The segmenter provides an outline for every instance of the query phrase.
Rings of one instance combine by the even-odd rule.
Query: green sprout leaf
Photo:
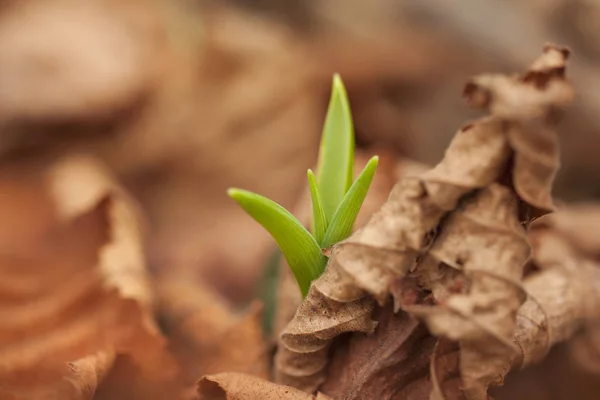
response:
[[[353,176],[354,150],[355,143],[353,126],[350,108],[346,90],[339,75],[335,74],[333,80],[332,91],[322,136],[317,170],[318,184],[322,204],[328,223],[332,218],[352,184]]]
[[[240,205],[245,211],[268,231],[278,244],[300,287],[303,297],[307,294],[312,281],[320,276],[325,268],[326,260],[317,241],[296,218],[283,207],[269,199],[254,193],[239,189],[228,189],[228,195]]]
[[[308,181],[309,185],[312,204],[313,215],[312,222],[312,233],[318,244],[323,240],[327,227],[327,222],[320,196],[317,180],[313,172],[309,169],[307,172]]]
[[[352,185],[343,200],[331,221],[328,227],[323,240],[320,247],[326,248],[346,238],[351,234],[352,228],[368,191],[376,170],[379,161],[377,156],[371,158],[357,179]]]
[[[323,255],[322,248],[328,248],[349,236],[373,178],[378,164],[378,158],[374,157],[369,161],[355,182],[353,184],[354,154],[355,146],[352,118],[346,90],[339,75],[335,74],[333,79],[332,92],[322,134],[316,177],[310,169],[307,173],[313,212],[311,224],[311,233],[290,213],[275,202],[257,194],[239,189],[229,189],[228,193],[245,211],[268,231],[278,244],[297,281],[303,296],[307,295],[311,282],[319,277],[325,269],[327,258]]]

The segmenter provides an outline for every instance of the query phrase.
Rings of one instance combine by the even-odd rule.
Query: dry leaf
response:
[[[0,119],[4,124],[37,121],[57,122],[64,119],[105,118],[109,114],[129,107],[150,91],[157,78],[164,70],[164,57],[156,57],[164,49],[167,37],[154,6],[144,3],[130,0],[126,3],[109,0],[99,0],[82,3],[70,0],[59,0],[51,3],[30,1],[16,2],[2,9],[0,28]],[[27,136],[7,137],[8,129],[0,137],[0,153],[9,150],[19,142],[27,142]],[[38,137],[46,142],[54,138]]]
[[[369,293],[382,305],[392,293],[397,309],[405,302],[399,280],[413,268],[424,289],[434,291],[435,306],[405,304],[405,309],[423,318],[433,332],[459,341],[461,385],[468,399],[485,399],[489,384],[499,384],[508,370],[507,361],[518,351],[512,341],[517,311],[525,298],[520,281],[529,250],[521,222],[524,209],[531,216],[545,213],[553,208],[550,191],[558,160],[554,127],[556,112],[572,99],[572,91],[564,76],[567,50],[547,45],[543,54],[524,76],[506,77],[483,75],[474,79],[466,86],[465,95],[474,106],[487,108],[491,114],[465,126],[456,135],[442,160],[436,167],[420,176],[401,179],[394,188],[387,202],[364,227],[334,248],[325,274],[315,282],[295,317],[282,334],[276,361],[276,380],[312,392],[323,381],[327,350],[335,336],[348,331],[370,332],[374,325],[369,319],[373,306]],[[416,264],[421,253],[427,254],[422,263]]]
[[[314,162],[322,120],[321,89],[329,85],[330,77],[315,84],[315,61],[304,41],[290,27],[224,3],[197,4],[184,1],[94,0],[82,4],[74,0],[60,0],[51,4],[29,1],[4,6],[0,15],[0,121],[4,125],[0,138],[0,154],[36,157],[49,154],[62,154],[66,150],[93,154],[108,164],[142,203],[154,229],[148,246],[150,263],[160,269],[181,268],[200,276],[231,297],[244,302],[252,295],[259,273],[260,260],[269,251],[269,237],[226,196],[227,187],[243,187],[271,197],[288,207],[296,199],[305,178],[304,169]],[[252,237],[256,240],[249,245],[243,238]],[[284,75],[293,79],[272,79]]]
[[[378,319],[378,328],[373,335],[353,335],[345,346],[337,346],[328,371],[327,380],[321,387],[321,391],[336,399],[418,399],[427,397],[431,389],[429,378],[429,361],[436,339],[429,334],[425,326],[404,312],[394,314],[391,305],[381,310],[381,314]]]
[[[331,400],[329,397],[319,393],[315,396],[307,394],[294,388],[275,384],[252,376],[236,373],[225,373],[221,374],[206,376],[199,381],[198,388],[198,392],[200,396],[200,400],[254,400],[258,399],[265,400]]]
[[[2,204],[3,213],[27,216],[32,210],[34,215],[41,210],[48,214],[39,219],[25,217],[21,221],[6,219],[0,238],[8,237],[13,228],[10,222],[28,224],[30,228],[14,230],[19,233],[11,246],[0,245],[0,273],[2,280],[0,287],[0,376],[2,397],[25,399],[41,396],[46,398],[89,399],[115,364],[115,354],[129,354],[138,366],[140,374],[151,374],[156,381],[173,379],[174,366],[164,351],[164,342],[153,324],[149,307],[151,299],[141,247],[139,220],[133,205],[98,164],[88,158],[74,157],[52,164],[42,172],[39,168],[25,168],[5,169],[0,180],[1,192],[16,194],[19,198],[7,198]]]
[[[569,208],[536,222],[530,235],[534,252],[533,260],[539,271],[532,273],[524,279],[524,287],[529,297],[519,311],[517,331],[515,335],[515,342],[519,344],[521,353],[513,362],[514,366],[524,366],[540,360],[547,354],[551,346],[570,338],[583,328],[573,342],[575,354],[582,364],[592,371],[600,371],[600,345],[598,337],[598,322],[600,318],[600,293],[597,283],[600,279],[600,267],[597,256],[600,242],[596,243],[596,249],[592,250],[590,239],[578,240],[581,236],[586,236],[586,226],[589,221],[597,220],[598,210],[586,206]],[[581,226],[581,231],[574,230],[576,222],[582,222],[585,214],[588,219]],[[573,222],[567,223],[566,217]]]
[[[104,379],[108,371],[113,365],[115,358],[114,353],[102,352],[72,362],[59,365],[38,365],[30,372],[16,371],[2,371],[0,379],[0,395],[2,399],[11,400],[40,399],[92,399],[98,386]]]
[[[520,282],[525,264],[529,256],[529,247],[520,222],[552,210],[551,185],[558,165],[557,138],[552,129],[556,112],[572,100],[572,90],[564,78],[567,50],[546,46],[544,53],[522,77],[507,78],[493,75],[483,75],[474,79],[466,86],[465,94],[474,106],[487,108],[492,114],[491,120],[500,122],[499,130],[508,142],[513,154],[509,169],[514,190],[495,184],[476,192],[437,229],[441,230],[423,262],[415,273],[425,275],[425,288],[432,289],[438,305],[431,307],[408,307],[408,311],[424,318],[433,333],[458,341],[460,348],[461,388],[468,399],[487,399],[487,386],[502,384],[504,375],[509,371],[512,359],[519,351],[512,341],[517,325],[517,311],[526,298]],[[519,208],[519,199],[531,209],[525,216]],[[458,274],[444,273],[453,270],[462,272]],[[497,179],[504,183],[500,174]]]
[[[334,338],[346,332],[359,332],[370,333],[374,330],[376,323],[370,319],[374,304],[369,298],[359,298],[355,301],[342,303],[322,295],[320,291],[316,290],[316,284],[313,284],[306,299],[302,302],[293,319],[281,334],[275,360],[275,381],[282,384],[293,386],[308,392],[314,392],[325,379],[325,371],[328,360],[329,348]],[[333,287],[337,283],[338,279],[333,270],[328,268],[319,280],[324,286]]]
[[[434,400],[464,400],[465,398],[461,390],[462,382],[460,372],[459,347],[457,343],[443,337],[438,339],[432,354],[430,366],[430,374],[432,385],[432,390],[429,399]]]
[[[588,224],[598,219],[598,206],[586,205],[577,207],[569,207],[551,215],[535,221],[529,235],[533,251],[534,270],[523,279],[523,288],[527,295],[527,299],[518,310],[512,342],[518,346],[518,352],[509,353],[503,364],[498,366],[503,371],[522,368],[540,361],[546,357],[552,346],[567,340],[573,357],[583,368],[595,373],[600,373],[599,363],[600,345],[598,341],[597,322],[600,318],[600,293],[596,285],[600,278],[600,265],[596,262],[600,241],[593,245],[592,240],[586,235]],[[454,350],[453,362],[445,366],[444,370],[433,373],[434,387],[433,399],[455,399],[461,393],[456,390],[462,382],[459,373],[458,353]],[[432,361],[432,370],[439,364],[435,356]],[[577,223],[581,224],[581,229],[577,230]],[[483,365],[490,360],[481,360]]]
[[[517,201],[510,189],[497,185],[491,185],[464,202],[439,228],[441,232],[428,252],[428,258],[417,267],[427,276],[432,269],[440,276],[439,270],[451,268],[463,272],[440,281],[431,278],[426,283],[433,292],[438,306],[409,306],[404,309],[415,315],[425,319],[432,333],[460,341],[460,359],[464,391],[480,386],[480,381],[496,379],[498,372],[494,360],[517,350],[512,341],[517,310],[525,299],[520,283],[523,268],[529,256],[529,247],[525,237],[525,233],[518,220]],[[445,287],[439,290],[438,285]]]
[[[184,367],[187,384],[195,382],[199,376],[224,372],[241,372],[254,375],[266,379],[268,375],[269,362],[267,350],[262,331],[262,305],[254,303],[244,315],[238,316],[212,288],[175,277],[171,277],[158,280],[158,286],[160,318],[168,334],[171,346]]]

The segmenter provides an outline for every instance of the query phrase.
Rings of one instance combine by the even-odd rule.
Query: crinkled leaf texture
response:
[[[487,386],[501,383],[519,349],[513,339],[518,325],[517,314],[527,297],[521,281],[530,251],[523,222],[553,210],[551,188],[558,164],[558,141],[554,130],[557,113],[571,102],[574,92],[564,76],[568,50],[549,45],[526,73],[520,76],[483,75],[470,80],[464,94],[472,105],[486,109],[490,114],[468,124],[458,131],[440,163],[426,173],[401,179],[393,189],[388,200],[363,228],[333,247],[326,271],[312,286],[310,291],[294,318],[282,332],[275,361],[275,377],[278,382],[313,392],[327,380],[328,351],[336,338],[346,332],[372,332],[375,326],[371,316],[377,304],[383,305],[392,295],[395,310],[403,309],[424,321],[431,332],[457,344],[457,351],[448,353],[457,362],[459,384],[450,386],[460,389],[460,395],[470,399],[487,399]],[[444,381],[444,376],[436,377],[445,347],[438,347],[434,353],[433,383]],[[446,386],[435,387],[432,396],[444,399]],[[405,279],[416,281],[416,289],[406,290]]]

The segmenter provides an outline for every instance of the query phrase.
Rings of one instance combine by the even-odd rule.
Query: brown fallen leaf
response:
[[[275,360],[275,382],[296,387],[310,393],[315,391],[325,380],[325,370],[327,365],[329,350],[334,338],[346,332],[357,332],[372,333],[377,323],[371,320],[371,315],[374,305],[370,298],[364,297],[359,297],[353,302],[340,302],[320,294],[317,290],[315,281],[310,290],[309,294],[301,304],[292,320],[281,334]],[[327,287],[335,287],[340,277],[335,275],[335,270],[328,268],[317,282]]]
[[[546,357],[552,346],[567,340],[573,357],[583,368],[595,373],[600,373],[598,358],[600,347],[598,340],[597,324],[600,319],[600,293],[596,285],[600,278],[600,266],[596,257],[599,241],[592,252],[592,241],[585,233],[587,224],[598,218],[597,210],[590,205],[586,206],[567,208],[554,214],[535,221],[529,235],[532,246],[535,269],[523,279],[523,288],[527,295],[527,299],[518,310],[512,342],[517,345],[518,351],[510,353],[508,358],[497,366],[501,371],[516,370],[541,361]],[[445,388],[437,393],[435,399],[453,399],[453,392],[449,389]],[[460,370],[458,363],[448,367],[446,372],[456,376]],[[581,234],[587,237],[581,241],[577,240]],[[581,222],[581,230],[577,230],[577,222]],[[589,218],[583,219],[584,213]]]
[[[72,362],[59,365],[39,365],[30,373],[19,371],[15,372],[11,371],[3,372],[0,381],[0,395],[2,399],[11,400],[38,399],[93,399],[98,386],[105,378],[109,368],[112,368],[115,358],[114,353],[102,352]]]
[[[322,120],[321,91],[330,85],[330,76],[323,80],[315,78],[315,60],[305,42],[290,27],[227,3],[189,3],[185,1],[157,1],[150,4],[140,0],[93,0],[84,4],[74,0],[59,0],[51,5],[34,1],[16,2],[0,11],[0,122],[4,125],[0,137],[0,155],[36,158],[70,151],[90,153],[104,160],[141,202],[153,226],[148,248],[150,263],[158,269],[189,269],[230,297],[242,302],[250,298],[259,275],[260,259],[269,252],[269,236],[251,221],[226,194],[227,187],[243,187],[268,196],[287,206],[294,204],[305,177],[304,169],[314,162]],[[256,240],[249,245],[244,239],[251,235]],[[284,75],[294,79],[272,79]],[[63,20],[75,22],[62,27]],[[232,246],[243,250],[231,252]]]
[[[277,381],[313,392],[324,381],[327,350],[334,338],[345,332],[370,332],[374,326],[369,317],[373,309],[372,297],[382,305],[392,293],[397,310],[405,300],[398,281],[410,271],[420,280],[423,290],[434,290],[434,306],[406,304],[405,309],[423,319],[434,333],[459,341],[461,388],[469,399],[486,399],[489,384],[499,384],[507,369],[507,360],[518,351],[512,341],[517,311],[525,298],[520,283],[529,248],[520,222],[553,209],[550,192],[557,165],[557,150],[554,126],[557,112],[572,99],[572,90],[564,76],[567,51],[554,46],[546,46],[542,55],[525,75],[508,78],[492,75],[479,76],[467,84],[465,94],[474,106],[486,108],[491,114],[465,126],[456,135],[442,160],[436,167],[420,176],[401,179],[392,191],[388,200],[363,228],[333,248],[326,272],[315,282],[295,317],[282,334],[275,365]]]
[[[0,177],[1,192],[16,194],[17,198],[3,198],[2,213],[26,216],[20,220],[6,218],[0,238],[8,238],[14,227],[18,234],[11,245],[0,244],[0,316],[0,397],[19,399],[39,398],[90,399],[115,365],[117,353],[130,355],[139,369],[139,374],[164,383],[174,378],[174,365],[164,350],[164,342],[153,323],[149,306],[151,299],[141,247],[141,235],[138,216],[133,205],[111,180],[101,166],[88,158],[74,157],[40,167],[4,169]],[[40,219],[27,217],[31,211],[44,215]],[[29,224],[27,229],[20,228],[12,223]]]
[[[442,337],[438,339],[432,354],[430,366],[430,374],[432,386],[432,390],[429,399],[434,400],[464,400],[465,397],[461,389],[462,381],[460,374],[460,369],[459,348],[458,343]]]
[[[516,199],[508,188],[492,184],[464,202],[440,227],[440,233],[429,250],[427,259],[417,267],[428,276],[433,269],[439,275],[439,269],[451,268],[463,272],[442,280],[429,279],[424,287],[431,288],[438,306],[406,306],[405,310],[425,320],[431,332],[460,342],[460,357],[463,390],[479,386],[479,382],[486,379],[493,380],[498,372],[494,360],[517,350],[512,341],[517,310],[526,298],[520,283],[523,268],[529,256],[529,248],[523,228],[519,225]],[[487,365],[491,371],[485,371]]]
[[[519,310],[517,331],[515,335],[515,341],[521,347],[520,355],[512,362],[515,367],[525,366],[541,360],[555,344],[574,337],[573,346],[574,354],[581,364],[591,371],[600,371],[600,346],[597,327],[600,320],[600,293],[597,283],[600,279],[600,265],[597,258],[600,242],[596,242],[596,249],[592,251],[590,239],[578,240],[580,236],[586,236],[586,225],[591,220],[597,220],[597,210],[586,206],[569,208],[537,221],[530,235],[533,248],[533,261],[539,270],[528,275],[524,280],[524,287],[528,295],[528,299]],[[588,220],[581,224],[581,231],[574,230],[575,223],[566,223],[565,218],[572,218],[575,222],[583,222],[583,214],[588,215]]]
[[[200,400],[254,400],[258,399],[265,400],[331,400],[331,398],[322,394],[312,395],[303,392],[294,388],[275,384],[250,375],[235,373],[222,373],[224,374],[211,375],[203,377],[198,384],[198,392],[200,396]]]
[[[269,360],[267,347],[263,338],[262,325],[262,305],[254,302],[245,314],[237,315],[221,296],[208,286],[202,286],[197,283],[175,277],[167,277],[158,280],[159,316],[168,335],[171,347],[183,366],[186,384],[191,385],[202,375],[226,372],[241,372],[257,376],[264,379],[268,378]]]
[[[59,0],[52,3],[29,1],[14,3],[2,9],[0,29],[0,121],[5,124],[18,124],[27,121],[45,121],[50,124],[64,119],[105,118],[108,114],[126,109],[154,88],[155,81],[165,70],[165,57],[157,57],[166,47],[167,35],[158,15],[156,6],[130,0],[126,3],[109,0],[96,0],[84,3],[70,0]],[[0,137],[0,153],[24,143],[35,144],[29,135],[11,135],[8,128]],[[37,137],[37,140],[48,142],[57,138]],[[64,24],[65,19],[72,23]]]
[[[572,89],[564,78],[567,50],[546,46],[543,54],[524,76],[508,78],[492,75],[483,75],[474,79],[466,86],[465,95],[474,106],[486,108],[492,114],[491,118],[501,122],[500,132],[504,132],[514,156],[509,164],[510,184],[514,190],[494,184],[476,193],[469,199],[439,227],[440,231],[423,263],[417,267],[416,273],[426,276],[433,274],[424,287],[433,291],[437,305],[430,307],[411,307],[406,310],[424,319],[433,333],[458,341],[460,348],[460,361],[461,389],[468,399],[486,399],[488,385],[501,385],[505,374],[510,370],[510,361],[519,352],[512,340],[517,327],[517,311],[526,298],[520,282],[529,253],[529,248],[521,222],[553,210],[551,187],[558,164],[557,139],[552,129],[557,112],[572,100]],[[456,219],[467,213],[472,214],[461,223]],[[440,273],[440,271],[461,271],[457,274]]]
[[[353,335],[345,346],[337,346],[327,373],[327,379],[319,390],[335,399],[419,399],[427,397],[431,389],[429,378],[429,362],[436,339],[429,334],[425,326],[404,312],[394,314],[391,304],[381,310],[376,332],[371,335]]]

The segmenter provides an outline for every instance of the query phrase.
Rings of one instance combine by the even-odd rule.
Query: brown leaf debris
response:
[[[269,358],[262,331],[262,305],[254,303],[244,315],[238,316],[211,287],[199,285],[199,283],[172,277],[159,279],[158,284],[159,315],[168,334],[173,351],[183,366],[187,383],[191,385],[202,375],[226,372],[237,372],[249,374],[263,378],[268,378]]]
[[[203,377],[198,384],[198,392],[200,396],[200,400],[253,400],[257,399],[268,400],[332,400],[328,397],[320,393],[314,396],[303,392],[294,388],[278,385],[253,376],[236,373],[223,373]]]
[[[320,390],[336,399],[388,399],[392,398],[411,399],[425,398],[429,393],[431,386],[429,382],[429,361],[436,339],[429,334],[425,326],[405,312],[394,313],[391,304],[382,309],[378,321],[378,329],[373,335],[353,335],[345,346],[343,341],[335,342],[337,347],[328,370],[327,379]]]
[[[372,297],[382,306],[391,293],[397,310],[400,306],[423,320],[434,334],[449,338],[459,343],[460,387],[468,398],[485,399],[489,384],[500,384],[510,365],[507,361],[519,351],[512,338],[517,324],[517,311],[526,297],[520,282],[529,256],[529,247],[522,222],[553,210],[551,186],[558,164],[558,148],[554,127],[560,110],[570,102],[573,96],[571,87],[565,78],[565,62],[569,52],[556,46],[546,46],[543,53],[526,74],[519,76],[483,75],[470,80],[464,94],[473,106],[486,109],[490,114],[466,125],[457,133],[439,164],[424,174],[401,179],[393,189],[388,200],[364,227],[334,248],[325,274],[315,282],[295,317],[282,333],[276,361],[276,380],[313,393],[324,379],[328,350],[334,338],[345,332],[370,332],[375,328],[370,316],[375,306]],[[415,296],[408,302],[399,282],[409,273],[417,279],[425,296]],[[416,304],[426,299],[428,291],[432,294],[425,304]]]
[[[527,276],[522,283],[529,297],[519,310],[515,338],[515,342],[519,345],[520,353],[513,361],[514,367],[525,366],[543,359],[552,345],[571,338],[576,334],[572,348],[576,357],[582,365],[593,371],[600,371],[600,350],[598,330],[598,321],[600,321],[600,289],[597,284],[600,280],[600,265],[597,260],[600,253],[600,242],[596,240],[596,246],[593,250],[586,225],[594,221],[598,221],[598,207],[580,206],[566,209],[537,221],[530,235],[533,248],[533,261],[538,270]],[[573,228],[578,225],[582,227],[577,232]]]
[[[15,399],[45,398],[52,399],[90,399],[115,365],[117,354],[130,355],[142,374],[159,371],[153,378],[172,378],[174,370],[163,352],[163,342],[152,322],[149,306],[151,300],[141,248],[140,226],[134,207],[98,164],[88,158],[71,158],[48,166],[45,170],[20,168],[10,171],[5,170],[0,178],[1,191],[16,197],[2,198],[2,213],[18,215],[23,218],[3,218],[0,249],[0,272],[3,278],[0,287],[0,397]]]

